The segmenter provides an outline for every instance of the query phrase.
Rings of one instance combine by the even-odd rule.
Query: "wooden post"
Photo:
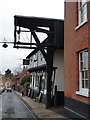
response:
[[[47,101],[46,106],[47,109],[51,107],[51,80],[52,82],[51,78],[52,79],[53,65],[53,58],[54,48],[52,47],[53,48],[48,48],[47,46],[47,63],[46,67],[47,75],[47,98],[46,96],[47,100],[46,103]],[[50,44],[53,43],[54,37],[52,33],[52,35],[50,34],[48,38],[49,38],[48,40],[48,44],[49,42]],[[52,31],[53,31],[53,27],[49,29],[51,30]]]

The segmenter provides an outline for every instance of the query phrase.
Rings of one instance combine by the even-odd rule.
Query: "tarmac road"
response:
[[[4,120],[4,119],[7,120],[6,118],[9,118],[7,119],[9,120],[9,119],[12,120],[12,118],[21,118],[23,118],[19,120],[35,120],[36,119],[34,115],[30,112],[24,104],[20,98],[19,100],[19,98],[15,93],[11,92],[4,92],[2,95],[2,117],[3,119],[2,120]],[[14,119],[16,120],[18,119]]]

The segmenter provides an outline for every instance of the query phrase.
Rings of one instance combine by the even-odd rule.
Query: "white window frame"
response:
[[[88,80],[88,86],[89,86],[89,75],[88,75],[88,78],[85,78],[85,72],[88,71],[88,54],[87,57],[85,57],[85,52],[88,52],[88,49],[85,49],[85,50],[79,52],[79,91],[76,91],[76,94],[79,94],[88,97],[89,94],[89,88],[87,88],[85,87],[85,81]],[[82,60],[81,60],[80,55],[81,53],[84,55],[82,56]],[[82,81],[84,81],[84,87],[82,87]],[[82,78],[82,73],[84,73],[83,75],[84,75],[84,77]],[[81,67],[81,62],[83,67]],[[86,69],[85,66],[87,66]],[[86,63],[87,63],[87,64]],[[82,79],[83,79],[83,80]]]
[[[80,25],[84,24],[87,20],[87,0],[78,0],[78,24]],[[86,13],[82,13],[81,15],[82,10]],[[80,4],[82,1],[82,6],[80,6]],[[86,10],[85,8],[86,5]]]

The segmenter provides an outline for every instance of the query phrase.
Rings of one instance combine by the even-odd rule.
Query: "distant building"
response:
[[[0,78],[2,78],[2,74],[0,72]]]
[[[5,86],[6,88],[11,86],[11,82],[10,81],[6,81],[5,84]]]

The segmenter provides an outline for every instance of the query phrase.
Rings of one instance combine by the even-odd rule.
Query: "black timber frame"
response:
[[[64,47],[64,22],[63,20],[55,19],[46,18],[32,17],[20,16],[16,15],[15,17],[14,15],[14,48],[21,48],[40,50],[42,53],[46,61],[46,65],[47,79],[47,99],[46,103],[47,102],[46,106],[47,108],[51,107],[51,80],[53,68],[53,58],[54,50],[56,49],[60,49],[58,48],[63,49]],[[17,25],[20,29],[20,27],[27,28],[30,30],[27,32],[30,32],[36,42],[37,43],[30,43],[30,42],[28,43],[17,41],[16,33],[21,34],[19,33],[23,31],[19,30],[21,29],[17,30]],[[47,38],[43,41],[45,42],[40,43],[40,41],[38,37],[35,32],[39,32],[47,34]],[[47,27],[50,29],[48,30],[44,29],[41,27]],[[29,48],[27,45],[34,45],[34,47],[30,46]],[[46,48],[47,52],[46,54],[45,50]]]

